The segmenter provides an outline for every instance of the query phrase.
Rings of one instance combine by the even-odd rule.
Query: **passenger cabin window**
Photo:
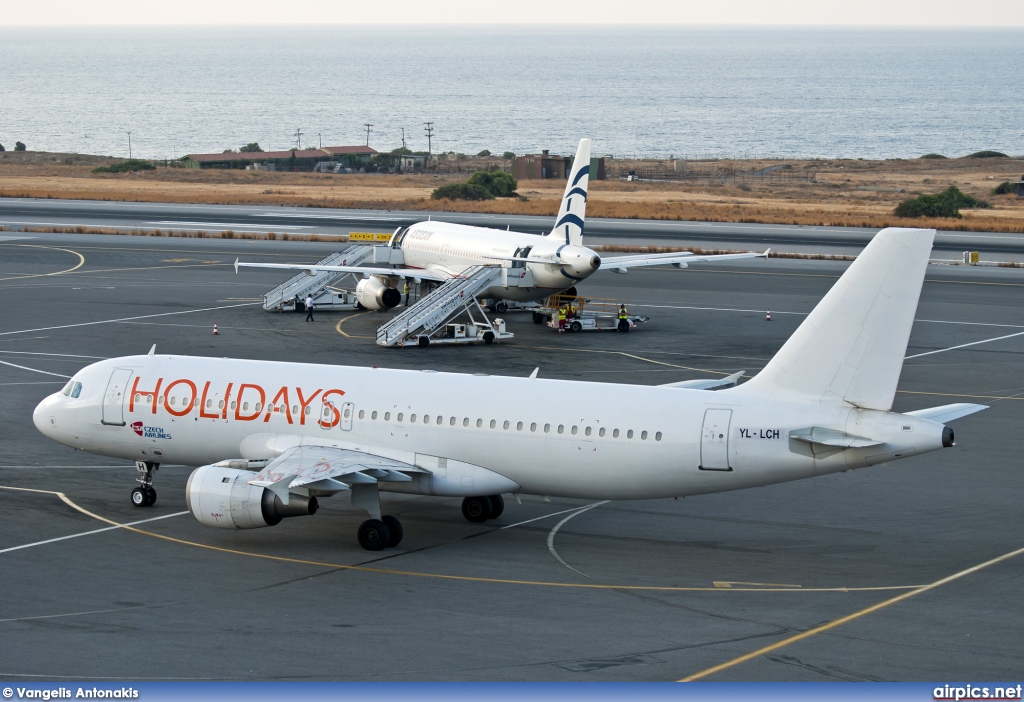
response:
[[[613,438],[618,438],[620,433],[619,428],[618,430],[617,428],[613,430]]]
[[[658,431],[660,432],[656,432],[655,436],[655,440],[657,441],[661,441],[662,439],[662,432]]]
[[[585,430],[585,435],[589,437],[590,436],[591,436],[592,431],[591,427],[587,426]]]
[[[599,435],[600,437],[604,437],[606,433],[606,429],[603,427],[599,429]]]
[[[641,434],[641,440],[647,440],[648,436],[648,431],[644,430]]]
[[[631,429],[627,431],[627,439],[632,439],[634,433],[632,429]]]
[[[496,420],[491,419],[489,425],[491,429],[495,429],[496,427]]]
[[[364,419],[365,415],[365,411],[364,410],[360,410],[358,416],[358,417],[360,420]]]
[[[376,420],[378,415],[378,411],[372,411],[371,416],[371,420]]]

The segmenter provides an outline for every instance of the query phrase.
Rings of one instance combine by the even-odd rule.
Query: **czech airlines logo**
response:
[[[170,439],[172,438],[170,434],[166,433],[162,427],[145,426],[143,422],[135,422],[130,425],[132,430],[139,436],[147,438]]]

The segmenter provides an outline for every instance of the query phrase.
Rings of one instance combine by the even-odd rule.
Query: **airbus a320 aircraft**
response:
[[[767,257],[768,251],[713,255],[695,255],[690,252],[610,256],[604,258],[583,244],[590,163],[591,139],[582,139],[579,144],[554,227],[546,236],[434,221],[421,222],[395,232],[388,246],[392,250],[388,265],[341,265],[246,263],[236,261],[236,268],[245,267],[363,274],[354,292],[361,307],[371,310],[384,310],[397,306],[402,298],[396,284],[402,279],[442,282],[465,275],[476,266],[502,266],[516,269],[514,285],[498,283],[482,291],[477,297],[494,300],[535,301],[569,289],[601,268],[625,274],[630,268],[663,265],[685,268],[689,263]]]
[[[200,465],[187,480],[186,497],[190,512],[204,525],[243,530],[277,524],[283,518],[316,513],[319,498],[350,491],[352,504],[371,515],[358,529],[359,544],[372,551],[399,544],[404,531],[396,518],[382,515],[379,491],[463,497],[463,514],[471,521],[484,521],[502,514],[504,493],[596,499],[633,499],[696,495],[760,486],[873,465],[953,446],[953,431],[943,423],[986,408],[962,403],[899,414],[891,411],[935,230],[887,229],[879,233],[763,370],[747,383],[715,392],[710,387],[735,384],[740,374],[719,380],[695,380],[654,387],[522,378],[147,354],[107,360],[83,368],[62,391],[42,400],[33,414],[39,431],[68,446],[106,456],[135,460],[144,473],[131,498],[139,506],[153,504],[152,474],[160,462]]]

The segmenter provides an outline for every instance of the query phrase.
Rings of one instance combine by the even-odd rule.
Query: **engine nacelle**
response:
[[[361,306],[370,310],[384,310],[393,308],[401,302],[401,294],[399,290],[390,287],[379,278],[371,276],[371,277],[360,280],[356,287],[356,298]]]
[[[190,512],[201,524],[228,529],[248,529],[277,525],[283,518],[315,514],[318,508],[317,497],[290,496],[288,505],[284,504],[278,496],[263,487],[249,485],[248,481],[253,480],[258,473],[215,465],[206,465],[195,470],[189,477],[186,489],[186,501]]]

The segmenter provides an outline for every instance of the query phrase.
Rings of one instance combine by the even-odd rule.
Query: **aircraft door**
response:
[[[341,408],[341,417],[340,426],[342,430],[349,431],[352,429],[354,409],[354,404],[350,402],[345,402]]]
[[[732,410],[726,409],[708,409],[705,413],[701,439],[701,462],[699,468],[703,470],[711,470],[730,471],[728,445],[729,432]]]
[[[102,407],[101,423],[105,425],[122,426],[126,424],[124,417],[124,400],[128,393],[128,383],[134,372],[130,369],[117,368],[113,371],[105,391]]]

